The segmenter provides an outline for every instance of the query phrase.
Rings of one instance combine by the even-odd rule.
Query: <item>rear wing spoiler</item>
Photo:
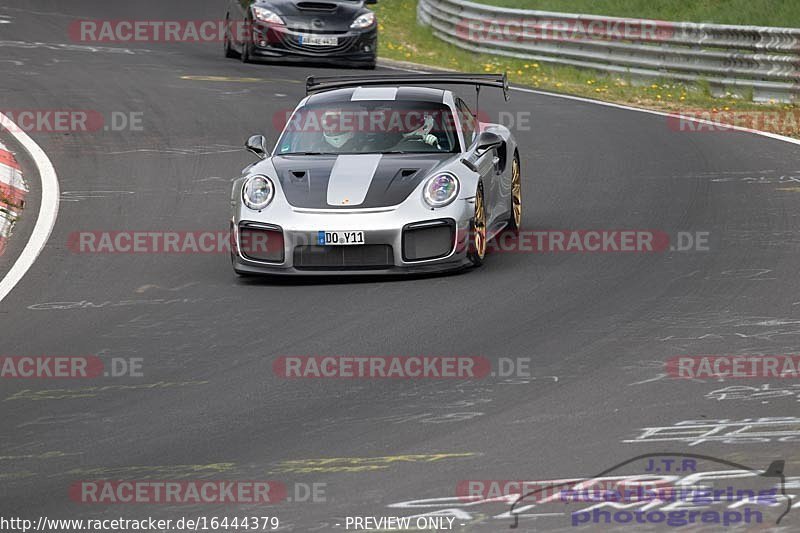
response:
[[[379,86],[386,85],[390,86],[403,85],[473,85],[478,92],[484,86],[502,89],[505,100],[509,100],[509,88],[507,74],[478,74],[442,73],[440,74],[412,74],[390,75],[346,76],[308,77],[306,81],[306,95],[337,89],[364,86]]]

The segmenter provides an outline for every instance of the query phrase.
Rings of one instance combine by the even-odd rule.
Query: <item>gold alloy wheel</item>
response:
[[[475,212],[473,224],[475,254],[480,261],[484,258],[486,250],[486,216],[483,195],[483,191],[482,187],[478,187],[475,199]]]
[[[513,220],[515,228],[519,229],[521,226],[522,209],[521,198],[521,179],[520,164],[518,158],[515,156],[512,163],[512,181],[511,190],[512,200]]]

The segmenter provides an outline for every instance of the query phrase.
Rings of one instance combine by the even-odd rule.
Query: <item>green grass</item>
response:
[[[723,98],[712,98],[707,84],[687,85],[666,80],[636,81],[623,76],[607,74],[590,70],[470,52],[445,43],[434,36],[431,29],[417,24],[416,15],[417,0],[386,0],[375,6],[379,21],[380,40],[379,57],[407,61],[465,72],[508,72],[510,82],[551,91],[572,94],[647,108],[671,111],[728,110],[738,111],[756,109],[763,111],[800,109],[796,106],[777,104],[754,104],[751,100],[752,95],[745,92]],[[601,5],[624,4],[619,0],[543,0],[539,2],[532,0],[508,0],[509,4],[546,4],[550,8],[569,4],[575,7],[586,4]],[[739,4],[738,0],[721,1],[693,0],[698,4],[724,5]],[[800,136],[800,131],[788,130],[772,130],[787,135]],[[676,0],[672,3],[689,4],[688,0]],[[654,6],[667,3],[650,0]],[[632,0],[626,4],[640,4],[639,0]],[[775,0],[776,5],[789,4]],[[800,11],[800,0],[795,1]],[[750,0],[755,4],[760,0]]]
[[[800,27],[800,0],[477,0],[481,3],[524,9],[531,9],[575,13],[582,13],[639,18],[651,18],[672,21],[710,22],[723,24],[756,25],[790,27]]]

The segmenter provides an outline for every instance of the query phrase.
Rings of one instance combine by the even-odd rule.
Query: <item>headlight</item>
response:
[[[459,193],[460,185],[459,181],[454,175],[447,173],[439,174],[428,180],[424,188],[424,198],[427,204],[434,208],[443,207],[453,202]]]
[[[351,25],[351,29],[363,29],[367,28],[371,26],[375,23],[376,18],[374,12],[368,12],[358,17]]]
[[[245,182],[242,193],[242,197],[245,204],[248,208],[259,211],[265,208],[273,199],[275,190],[274,184],[270,178],[259,175],[251,177]]]
[[[252,8],[254,17],[260,21],[273,24],[281,25],[285,24],[279,15],[272,11],[265,8],[255,6]]]

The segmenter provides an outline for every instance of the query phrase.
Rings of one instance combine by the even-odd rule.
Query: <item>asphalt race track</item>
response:
[[[0,25],[0,109],[91,109],[104,113],[142,113],[142,131],[30,132],[55,165],[61,189],[60,211],[49,242],[29,272],[0,305],[2,355],[96,355],[106,358],[141,358],[142,376],[85,380],[0,380],[0,515],[59,518],[278,516],[284,531],[343,531],[347,516],[409,516],[449,509],[459,531],[507,531],[506,504],[466,506],[453,497],[460,480],[543,480],[592,476],[641,453],[690,451],[760,468],[779,458],[786,461],[787,488],[800,487],[798,390],[791,379],[733,381],[671,379],[663,374],[663,361],[681,354],[788,354],[800,352],[800,146],[747,133],[675,131],[665,117],[533,93],[514,92],[508,105],[489,89],[482,93],[482,109],[494,118],[502,111],[530,112],[532,131],[515,131],[522,150],[525,229],[656,229],[671,234],[709,232],[709,249],[652,253],[494,253],[480,269],[454,275],[397,279],[250,280],[234,277],[227,254],[77,254],[68,247],[70,234],[80,231],[228,231],[230,183],[253,158],[240,147],[249,134],[265,133],[274,144],[273,116],[292,109],[303,95],[306,75],[342,72],[331,68],[245,64],[222,58],[221,45],[185,43],[80,44],[69,40],[68,25],[79,18],[177,20],[222,18],[222,1],[5,0],[0,12],[8,23]],[[282,379],[273,372],[272,362],[282,355],[461,355],[531,359],[529,379],[492,376],[479,380]],[[93,479],[174,479],[277,480],[291,488],[318,483],[326,495],[316,502],[286,501],[270,505],[85,505],[68,496],[72,483]],[[784,417],[778,433],[693,440],[684,434],[665,441],[642,440],[644,429],[702,420],[715,424]],[[523,517],[520,531],[572,530],[568,516]],[[762,398],[722,398],[713,392],[732,385],[787,391]],[[449,501],[423,508],[396,505],[403,502],[450,497]],[[781,523],[784,532],[800,528],[800,513],[789,514]]]

